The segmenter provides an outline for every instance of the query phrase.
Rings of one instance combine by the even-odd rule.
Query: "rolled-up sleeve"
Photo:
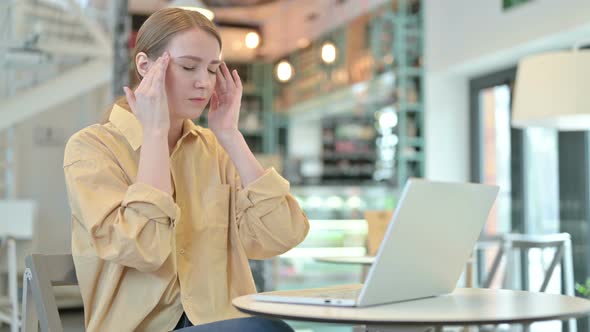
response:
[[[174,201],[172,197],[168,194],[147,184],[141,183],[135,183],[128,187],[122,202],[122,206],[136,211],[140,215],[148,219],[152,219],[156,222],[163,222],[167,225],[173,226],[179,215],[179,208]]]
[[[68,156],[69,151],[66,147],[64,170],[69,201],[73,217],[88,233],[93,251],[99,258],[146,272],[156,271],[171,253],[175,221],[180,217],[180,210],[170,195],[151,186],[141,183],[130,184],[117,163],[104,157],[73,159]]]
[[[266,259],[283,253],[291,249],[304,240],[309,230],[309,222],[297,202],[289,193],[289,182],[279,175],[274,168],[270,168],[258,179],[244,188],[238,188],[236,196],[236,213],[240,238],[249,259]]]

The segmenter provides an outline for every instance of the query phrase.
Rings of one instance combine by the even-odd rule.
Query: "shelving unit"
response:
[[[340,181],[344,180],[357,182],[364,181],[371,181],[375,168],[375,161],[377,157],[375,142],[374,117],[366,115],[356,116],[342,116],[335,118],[322,119],[322,159],[323,169],[322,182],[326,183],[332,180]]]
[[[314,277],[318,271],[335,279],[341,278],[345,282],[357,282],[361,272],[348,267],[328,266],[313,261],[312,257],[342,253],[353,255],[364,255],[363,231],[357,228],[364,223],[364,210],[391,210],[395,208],[400,190],[407,178],[424,176],[424,133],[422,47],[423,36],[420,1],[408,0],[391,1],[369,13],[315,41],[307,48],[295,52],[287,57],[294,67],[295,75],[291,82],[284,84],[275,83],[275,109],[283,110],[276,123],[285,128],[294,123],[321,123],[321,150],[319,158],[323,166],[321,181],[316,185],[291,186],[291,191],[313,223],[310,238],[293,250],[281,256],[278,267],[282,282],[275,287],[281,289],[321,286]],[[326,38],[337,44],[339,52],[338,62],[330,66],[321,65],[320,48]],[[347,236],[352,228],[357,235],[353,240]],[[367,177],[355,168],[365,166]],[[372,134],[366,134],[363,130],[371,128]],[[317,229],[326,225],[322,232]]]
[[[397,115],[398,124],[395,128],[394,133],[397,137],[395,174],[397,186],[402,186],[409,177],[420,177],[424,176],[425,161],[424,154],[425,147],[423,135],[424,122],[423,101],[423,81],[424,71],[422,67],[423,42],[421,6],[420,0],[398,0],[376,12],[371,29],[371,38],[372,52],[376,62],[375,71],[392,71],[396,77],[396,81],[394,99],[391,105]]]
[[[264,114],[263,103],[263,91],[258,88],[260,81],[260,64],[227,64],[232,68],[236,68],[243,82],[243,88],[242,107],[240,112],[239,125],[240,130],[245,137],[251,149],[255,152],[263,152],[263,147],[264,135],[263,128]]]
[[[343,184],[354,181],[385,183],[398,187],[403,186],[407,178],[424,176],[424,135],[422,47],[423,37],[420,0],[398,0],[388,2],[371,13],[361,16],[347,26],[338,28],[312,43],[306,48],[295,52],[287,57],[294,67],[294,78],[288,84],[276,84],[275,109],[285,110],[276,124],[283,129],[294,121],[315,120],[322,122],[322,151],[319,157],[323,167],[322,182],[339,182]],[[358,127],[360,123],[374,128],[371,144],[352,138],[341,138],[340,145],[357,145],[362,148],[340,149],[330,140],[337,128],[349,126],[347,121]],[[338,48],[337,61],[330,65],[322,64],[320,57],[320,49],[325,40],[331,40]],[[383,128],[379,119],[385,113],[390,127]],[[370,145],[370,155],[363,148]]]

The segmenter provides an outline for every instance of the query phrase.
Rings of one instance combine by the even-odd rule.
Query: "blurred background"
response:
[[[97,121],[123,91],[122,86],[135,84],[131,55],[139,27],[153,11],[169,6],[189,6],[207,13],[219,28],[223,41],[223,59],[239,72],[245,85],[239,127],[262,164],[275,167],[291,184],[291,190],[311,221],[309,237],[298,247],[273,260],[251,263],[259,291],[293,289],[362,282],[367,268],[360,264],[334,264],[317,261],[322,257],[372,255],[371,237],[379,239],[397,203],[402,186],[410,176],[439,180],[480,182],[501,185],[500,195],[483,233],[487,236],[515,233],[538,235],[568,232],[573,240],[574,281],[583,284],[590,272],[590,147],[586,124],[564,130],[557,122],[512,124],[515,95],[541,97],[531,82],[517,92],[519,66],[527,57],[554,52],[582,53],[590,43],[590,1],[578,0],[164,0],[0,0],[0,239],[0,300],[0,331],[10,331],[10,253],[7,238],[14,239],[20,298],[24,258],[30,252],[65,253],[70,252],[70,217],[62,166],[64,146],[71,134]],[[590,77],[585,56],[584,77],[572,76],[554,81],[546,95],[551,97],[550,111],[566,113],[568,107],[590,112],[581,89]],[[507,274],[504,279],[523,287],[539,285],[555,252],[531,251],[518,273]],[[66,331],[84,330],[79,290],[71,287],[55,290]],[[353,331],[351,326],[315,323],[289,322],[298,331]],[[546,291],[564,293],[563,272],[558,266]],[[560,321],[533,325],[533,331],[561,331]],[[496,252],[478,254],[480,272],[489,267]],[[548,65],[533,67],[537,78],[545,75]],[[583,319],[578,321],[580,331],[588,331],[588,323]],[[194,121],[206,127],[206,116]]]

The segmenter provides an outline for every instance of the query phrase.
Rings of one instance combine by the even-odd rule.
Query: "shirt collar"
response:
[[[109,120],[123,135],[132,147],[135,152],[141,145],[143,140],[143,134],[142,125],[134,114],[130,111],[115,103],[110,114]],[[194,124],[190,119],[185,119],[183,125],[183,132],[181,138],[182,139],[189,134],[196,136],[203,136],[200,131],[200,127]]]

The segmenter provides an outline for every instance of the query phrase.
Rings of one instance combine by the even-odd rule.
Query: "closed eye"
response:
[[[213,75],[216,74],[216,70],[208,70],[209,73]]]
[[[184,66],[182,67],[184,70],[191,71],[195,69],[196,68],[192,67],[188,67]]]

